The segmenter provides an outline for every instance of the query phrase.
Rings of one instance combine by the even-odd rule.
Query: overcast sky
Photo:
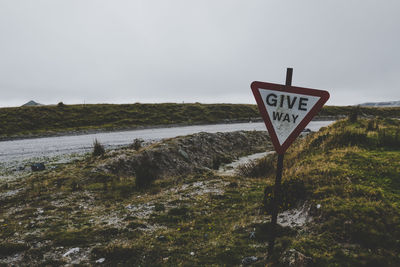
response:
[[[400,100],[400,1],[340,0],[287,1],[225,0],[145,0],[141,1],[129,0],[0,0],[0,106],[18,106],[32,99],[45,104],[63,102],[69,104],[79,103],[190,102],[215,103],[255,103],[249,84],[254,80],[284,84],[287,67],[294,67],[293,85],[327,90],[331,93],[330,105],[348,105],[371,101]]]

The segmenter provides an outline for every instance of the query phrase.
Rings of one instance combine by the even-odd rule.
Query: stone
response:
[[[97,260],[96,259],[96,263],[103,263],[105,260],[105,258],[101,258]]]
[[[74,248],[73,248],[69,250],[64,254],[63,253],[63,257],[66,257],[72,254],[76,253],[80,251],[80,248],[78,247]]]
[[[33,163],[31,166],[31,170],[34,171],[40,171],[45,170],[45,166],[44,163]]]
[[[184,159],[188,161],[189,159],[189,155],[184,150],[180,149],[179,148],[178,152]]]

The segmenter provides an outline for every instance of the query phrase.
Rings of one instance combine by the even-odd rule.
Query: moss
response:
[[[141,258],[142,250],[139,248],[132,247],[116,246],[110,246],[106,248],[94,248],[92,252],[93,258],[94,259],[103,258],[107,259],[106,265],[108,262],[109,264],[118,262],[118,263],[130,265],[139,265],[140,262],[141,264]]]
[[[3,242],[1,243],[0,244],[0,255],[3,256],[9,256],[22,251],[29,249],[29,245],[25,244],[17,243],[9,243]]]
[[[61,230],[57,232],[51,232],[47,234],[46,239],[51,240],[53,241],[55,245],[68,246],[85,245],[97,239],[98,237],[92,234],[92,230],[88,228],[83,228],[85,229],[75,230]]]

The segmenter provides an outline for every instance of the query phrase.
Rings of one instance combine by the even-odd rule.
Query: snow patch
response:
[[[312,221],[312,217],[309,214],[310,209],[310,205],[306,202],[298,208],[287,210],[279,214],[277,219],[277,223],[282,226],[285,227],[300,227],[311,221]]]

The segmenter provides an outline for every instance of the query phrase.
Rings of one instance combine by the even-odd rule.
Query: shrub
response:
[[[165,211],[165,205],[162,203],[156,203],[155,206],[155,211],[159,212],[160,211]]]
[[[0,244],[0,256],[7,256],[12,255],[19,252],[29,249],[29,247],[27,244],[17,243],[7,243],[5,242]]]
[[[95,139],[93,143],[93,150],[92,155],[95,156],[103,156],[105,152],[104,146],[96,139]]]
[[[274,173],[275,171],[276,159],[276,155],[271,156],[271,155],[260,159],[256,161],[252,161],[248,163],[240,165],[237,170],[237,174],[241,176],[248,177],[263,177],[268,176]]]
[[[187,207],[183,206],[179,207],[172,208],[168,211],[168,215],[177,216],[185,216],[189,211],[189,209]]]
[[[330,139],[328,140],[326,144],[326,148],[330,149],[345,146],[365,146],[370,144],[370,140],[368,138],[367,133],[360,130],[348,130],[346,129],[345,131],[337,133],[336,135],[332,135]]]
[[[353,123],[358,121],[358,117],[360,114],[360,108],[361,107],[357,106],[353,108],[352,108],[349,113],[348,117],[349,121]]]
[[[399,148],[400,146],[400,133],[398,128],[396,131],[397,132],[391,133],[384,129],[378,131],[378,140],[377,142],[380,147]]]
[[[379,126],[378,127],[378,122],[379,121],[375,120],[372,119],[368,121],[367,127],[367,131],[375,131],[377,130]]]
[[[127,266],[138,266],[140,262],[141,256],[143,252],[143,248],[137,247],[122,246],[114,245],[110,245],[107,247],[96,247],[92,250],[92,254],[95,258],[104,257],[107,261],[106,263],[110,264],[117,262],[120,264]]]
[[[66,106],[63,102],[59,102],[57,105],[57,107],[61,108]]]
[[[294,206],[301,201],[306,199],[308,195],[307,189],[306,185],[303,180],[299,179],[290,179],[288,180],[284,180],[281,185],[279,205],[279,210],[281,211],[286,210]],[[263,206],[265,211],[270,214],[272,211],[272,207],[274,196],[274,186],[271,185],[266,187],[264,191]]]
[[[139,138],[135,138],[132,145],[133,149],[137,151],[142,147],[142,142],[143,144],[144,140]]]
[[[153,182],[154,181],[159,178],[160,174],[160,171],[157,165],[154,164],[147,153],[144,153],[140,159],[139,160],[138,164],[135,169],[136,179],[136,186],[140,188],[142,188],[150,186]]]
[[[217,170],[218,170],[221,165],[224,164],[228,163],[232,161],[231,158],[226,155],[221,154],[221,155],[214,156],[212,162],[212,169]]]
[[[73,179],[70,184],[71,188],[71,191],[76,192],[74,191],[78,191],[81,187],[81,186],[77,180],[75,179]]]

